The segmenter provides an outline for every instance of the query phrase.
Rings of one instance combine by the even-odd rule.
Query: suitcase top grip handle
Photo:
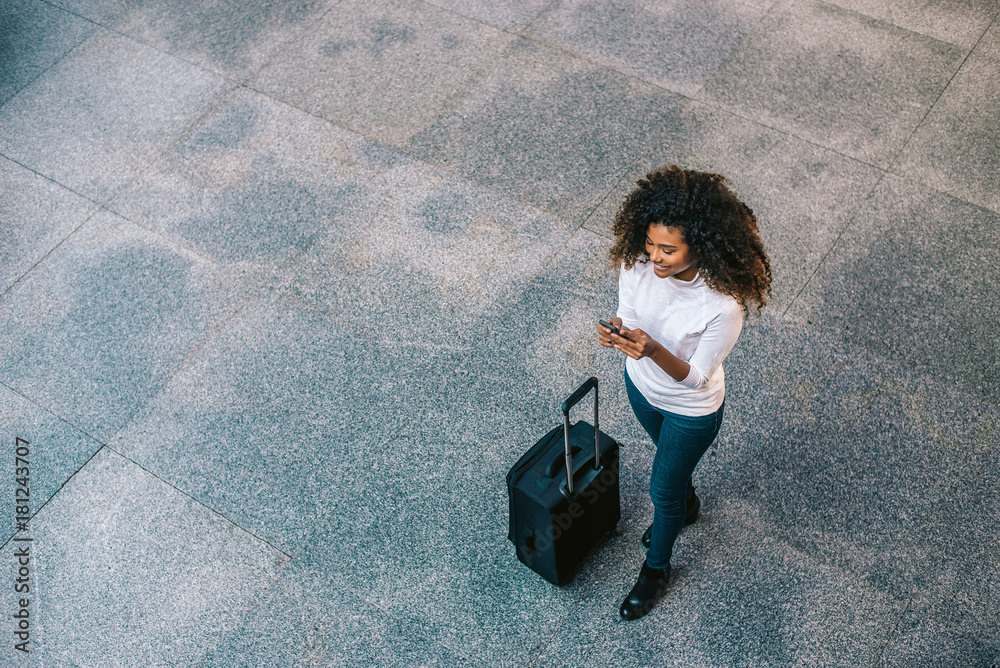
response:
[[[546,467],[544,473],[545,477],[550,478],[554,478],[559,470],[559,469],[563,467],[563,462],[564,452],[557,452],[553,457]],[[571,456],[574,456],[583,451],[581,447],[575,445],[571,447]]]
[[[568,416],[570,409],[584,397],[592,389],[598,386],[598,377],[590,377],[568,398],[562,403],[562,411],[564,416]]]

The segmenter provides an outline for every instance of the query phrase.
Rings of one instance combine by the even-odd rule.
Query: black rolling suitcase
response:
[[[518,559],[550,582],[561,586],[569,581],[575,569],[586,555],[603,536],[614,529],[620,517],[619,476],[619,447],[616,441],[598,429],[598,379],[592,376],[562,404],[563,424],[553,429],[527,451],[509,471],[506,477],[509,497],[509,538],[515,545]],[[581,421],[570,427],[569,410],[592,389],[594,390],[594,425]]]

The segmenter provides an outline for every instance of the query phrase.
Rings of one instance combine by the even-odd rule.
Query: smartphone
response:
[[[622,334],[618,327],[608,322],[603,320],[598,320],[599,324],[612,331],[612,333],[617,335],[629,341],[632,340]]]
[[[613,333],[617,335],[621,336],[621,333],[618,327],[608,322],[603,320],[598,320],[599,324],[608,329]]]

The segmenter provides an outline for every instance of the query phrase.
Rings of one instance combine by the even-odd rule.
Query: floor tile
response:
[[[877,665],[881,668],[943,668],[947,666],[967,666],[971,668],[993,668],[1000,663],[1000,648],[995,631],[986,636],[970,634],[962,630],[925,617],[919,617],[907,614],[897,630],[897,634],[885,649]]]
[[[279,581],[258,599],[255,609],[234,629],[227,633],[202,665],[206,668],[311,665],[370,666],[393,668],[399,666],[446,667],[466,665],[463,659],[432,640],[419,625],[406,623],[369,604],[352,592],[337,589],[323,571],[297,559],[281,575]]]
[[[244,297],[241,276],[183,250],[111,214],[104,211],[91,219],[0,299],[0,380],[100,441],[109,438],[171,377],[183,360]]]
[[[911,178],[915,178],[932,187],[1000,213],[1000,84],[996,75],[1000,68],[1000,24],[994,24],[963,66],[913,136],[893,167],[893,171]]]
[[[755,0],[751,2],[734,3],[721,0],[702,2],[687,0],[653,3],[636,0],[615,0],[611,2],[597,3],[583,0],[552,3],[531,25],[527,34],[535,38],[560,45],[608,67],[614,68],[667,89],[689,96],[694,95],[710,75],[725,61],[729,54],[752,29],[775,0]]]
[[[729,508],[762,531],[901,600],[928,589],[940,580],[938,572],[961,533],[959,520],[978,506],[981,473],[1000,444],[1000,413],[994,405],[816,329],[770,320],[747,329],[727,361],[726,418],[717,441],[702,460],[694,480],[707,507]]]
[[[830,0],[832,4],[855,11],[933,38],[969,49],[975,44],[997,13],[996,3],[991,0],[950,0],[946,2],[925,3],[920,0],[882,0],[875,2],[868,0]]]
[[[966,53],[964,49],[814,0],[791,0],[775,5],[755,32],[743,40],[740,46],[699,93],[698,98],[870,164],[885,168],[900,150],[959,67]]]
[[[118,0],[56,0],[62,5],[152,47],[235,81],[244,81],[279,53],[335,4],[335,0],[299,0],[277,3],[260,0],[245,0],[187,4],[181,12],[170,0],[143,0],[137,3]]]
[[[995,267],[1000,269],[993,72],[1000,63],[999,7],[987,0],[750,0],[740,1],[418,0],[171,3],[166,0],[5,0],[0,15],[0,287],[0,493],[8,496],[0,610],[17,611],[15,537],[32,539],[32,656],[0,647],[0,665],[54,666],[635,666],[997,666],[1000,619],[1000,404]],[[702,516],[679,536],[670,591],[649,617],[625,624],[616,611],[643,558],[639,540],[653,513],[648,488],[655,448],[624,395],[622,354],[597,345],[596,320],[616,313],[617,273],[609,264],[610,220],[637,178],[666,161],[725,174],[756,213],[774,265],[775,293],[761,320],[748,323],[726,363],[727,403],[722,432],[695,472]],[[600,428],[620,442],[621,518],[564,588],[553,587],[519,561],[508,539],[506,472],[527,449],[562,420],[561,402],[590,375],[600,378]],[[32,521],[16,535],[16,437],[30,441]],[[589,395],[570,413],[573,421],[593,419]]]
[[[994,274],[989,268],[1000,266],[1000,216],[892,176],[887,175],[788,312],[788,317],[834,333],[885,358],[952,383],[969,393],[1000,404],[1000,341],[995,324],[1000,314]]]
[[[957,520],[952,538],[931,572],[930,585],[912,598],[891,642],[884,653],[886,666],[920,665],[962,665],[991,667],[1000,661],[1000,578],[997,567],[1000,562],[1000,538],[996,535],[1000,522],[1000,448],[993,448],[988,464],[980,469],[978,485],[981,493]]]
[[[356,0],[345,0],[312,28],[299,42],[267,66],[253,81],[253,87],[367,137],[400,147],[432,120],[449,100],[474,82],[513,37],[487,26],[421,2],[402,0],[373,4]]]
[[[386,163],[392,154],[379,146],[263,96],[244,89],[236,92],[231,99],[110,203],[109,207],[132,221],[224,263],[272,271],[285,257],[304,246],[329,216],[336,214]]]
[[[100,444],[51,413],[39,407],[5,386],[0,386],[0,438],[4,448],[0,452],[0,469],[4,474],[0,479],[0,494],[9,501],[0,508],[3,529],[0,541],[5,541],[15,534],[18,526],[16,517],[32,516],[101,448]],[[18,510],[13,500],[24,497],[27,493],[27,514]],[[16,488],[27,488],[17,493]]]
[[[240,619],[254,599],[274,581],[288,562],[288,558],[106,448],[85,466],[32,521],[30,551],[33,556],[29,610],[34,610],[29,660],[45,666],[162,666],[197,665],[214,642]],[[7,642],[2,655],[20,664],[21,658]],[[13,587],[4,587],[4,608],[11,611]],[[4,570],[12,576],[16,560],[4,559]]]
[[[460,361],[475,344],[496,311],[515,299],[522,287],[531,281],[570,233],[570,225],[443,172],[403,158],[369,184],[349,205],[334,213],[307,250],[288,267],[287,289],[296,297],[354,332],[380,346],[402,345],[448,355]]]
[[[551,4],[551,0],[429,0],[429,4],[435,5],[456,13],[511,32],[520,30],[534,19],[547,5]]]
[[[616,558],[607,561],[596,582],[535,664],[541,666],[605,666],[611,664],[630,667],[872,665],[904,603],[858,583],[836,570],[821,565],[789,547],[743,524],[742,517],[716,513],[685,529],[676,545],[668,591],[651,612],[638,621],[622,621],[617,608],[635,581],[643,557],[638,538],[622,545]]]
[[[355,464],[354,486],[343,485],[338,491],[350,511],[336,513],[325,519],[310,538],[303,559],[337,586],[350,589],[398,620],[424,627],[431,643],[438,643],[469,660],[472,665],[526,665],[569,612],[591,579],[585,574],[602,558],[604,544],[600,544],[574,581],[559,589],[517,562],[513,547],[507,540],[507,496],[503,481],[507,466],[485,442],[466,440],[462,434],[423,428],[369,453]]]
[[[617,306],[617,274],[608,268],[609,241],[584,229],[574,234],[518,298],[495,312],[492,320],[469,357],[442,386],[440,400],[431,406],[425,421],[439,421],[443,429],[478,436],[506,454],[511,465],[531,444],[562,421],[561,403],[590,376],[599,377],[600,421],[618,439],[618,429],[634,421],[624,395],[623,379],[624,355],[598,346],[596,330],[598,319],[613,317]],[[592,421],[592,398],[587,398],[572,414],[572,419]]]
[[[131,9],[137,4],[135,0],[52,0],[52,4],[99,24],[108,25],[120,20]]]
[[[6,0],[0,8],[0,70],[5,74],[0,82],[0,106],[64,56],[87,37],[95,27],[86,21],[38,0]]]
[[[0,195],[0,282],[0,293],[4,292],[67,237],[97,209],[97,205],[15,163],[0,157],[0,178],[7,186]]]
[[[574,222],[581,222],[617,179],[648,146],[679,109],[680,97],[658,88],[521,39],[500,58],[493,72],[443,113],[411,142],[408,151],[495,191]]]
[[[222,79],[121,36],[101,29],[0,108],[0,153],[93,200],[102,202],[134,177],[220,98],[226,84]]]
[[[229,519],[294,556],[320,517],[342,510],[337,490],[350,482],[349,467],[353,461],[383,447],[408,424],[419,420],[450,365],[424,350],[368,346],[368,342],[302,306],[266,292],[253,300],[210,341],[109,445]]]

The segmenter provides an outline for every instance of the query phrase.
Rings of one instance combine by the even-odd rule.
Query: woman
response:
[[[656,444],[649,490],[654,509],[653,522],[642,538],[648,550],[637,580],[620,607],[620,615],[629,621],[647,614],[667,586],[673,545],[682,526],[696,521],[700,504],[690,480],[696,465],[716,437],[723,417],[725,392],[722,364],[741,332],[743,320],[755,306],[758,316],[770,293],[771,272],[752,211],[731,192],[723,176],[668,166],[655,170],[637,183],[616,214],[613,229],[616,241],[610,253],[611,262],[620,266],[618,316],[610,321],[620,333],[598,324],[599,343],[626,354],[625,385],[634,414]]]

